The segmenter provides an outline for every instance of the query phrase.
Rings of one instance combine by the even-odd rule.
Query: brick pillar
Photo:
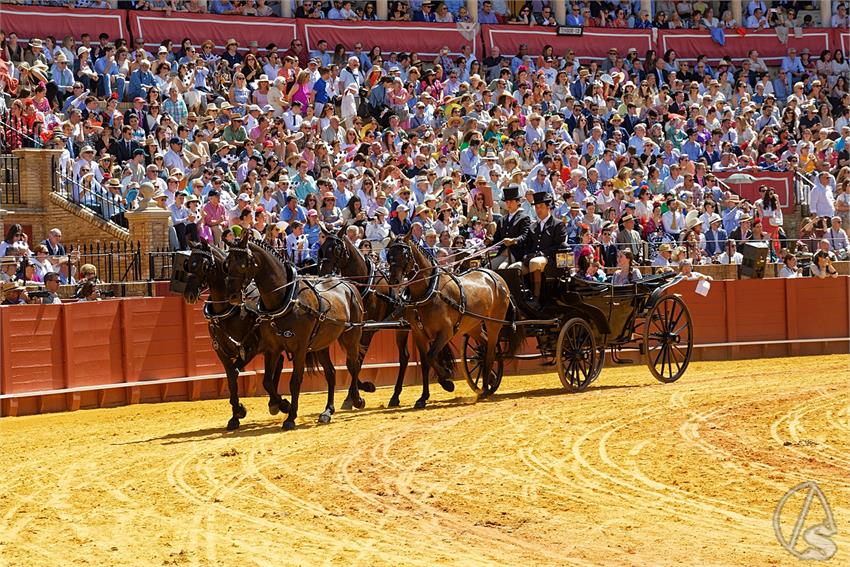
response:
[[[54,170],[54,157],[57,161],[63,150],[49,149],[17,149],[12,152],[19,160],[19,179],[21,190],[21,198],[23,206],[30,209],[46,209],[49,193],[53,190]]]
[[[5,223],[5,219],[8,213],[9,212],[1,208],[0,209],[0,234],[4,235],[4,237],[6,232]]]
[[[139,241],[141,249],[142,277],[146,280],[150,278],[149,253],[156,250],[167,250],[169,246],[169,230],[172,224],[170,211],[159,207],[155,203],[148,201],[153,191],[153,187],[147,183],[143,183],[139,190],[143,196],[143,201],[137,209],[125,213],[125,217],[128,222],[131,242]]]

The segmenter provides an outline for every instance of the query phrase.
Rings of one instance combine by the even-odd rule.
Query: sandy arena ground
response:
[[[237,433],[223,431],[230,410],[225,400],[147,405],[0,420],[4,464],[0,484],[0,564],[20,566],[91,565],[466,565],[779,565],[797,562],[777,543],[771,521],[775,507],[785,492],[802,481],[816,480],[832,508],[838,525],[837,552],[828,564],[850,565],[850,405],[847,356],[694,364],[677,385],[656,384],[644,366],[608,368],[586,394],[564,394],[554,373],[507,378],[493,400],[475,403],[462,381],[453,395],[436,388],[428,410],[411,409],[420,387],[407,387],[399,410],[382,410],[391,393],[385,389],[368,396],[366,410],[337,413],[331,425],[314,424],[325,396],[304,396],[298,430],[281,432],[282,416],[269,417],[264,398],[245,399],[248,415]],[[783,522],[792,525],[803,498],[783,513]],[[813,506],[806,527],[820,521],[821,509]]]

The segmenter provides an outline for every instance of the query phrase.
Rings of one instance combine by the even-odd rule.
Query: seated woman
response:
[[[812,258],[810,269],[812,276],[822,279],[828,278],[837,278],[838,274],[837,270],[833,265],[830,257],[828,251],[822,250],[818,250]]]
[[[615,285],[625,285],[634,283],[643,278],[638,268],[634,264],[634,256],[630,250],[622,250],[618,256],[617,266],[618,270],[612,275],[611,282]]]

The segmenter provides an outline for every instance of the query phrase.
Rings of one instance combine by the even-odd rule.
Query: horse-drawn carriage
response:
[[[543,358],[555,365],[563,386],[570,391],[582,391],[598,377],[604,365],[606,349],[616,363],[627,363],[632,361],[620,357],[625,350],[643,354],[653,376],[662,383],[674,382],[684,374],[689,362],[693,346],[691,317],[684,302],[677,295],[665,295],[665,290],[680,281],[681,277],[673,273],[650,276],[627,285],[614,285],[589,281],[569,276],[569,254],[559,252],[555,263],[548,266],[544,278],[541,309],[532,307],[527,300],[530,296],[520,269],[506,269],[497,271],[509,286],[514,307],[514,321],[502,329],[496,361],[490,370],[489,393],[495,392],[501,382],[506,360]],[[482,346],[472,337],[464,337],[462,368],[469,385],[475,390],[481,389],[483,383]],[[537,353],[508,354],[506,346],[512,333],[520,333],[537,341]]]
[[[335,373],[328,349],[337,340],[346,353],[346,365],[352,377],[344,407],[364,407],[357,390],[374,391],[374,386],[357,378],[373,333],[381,328],[398,331],[400,371],[390,406],[398,406],[408,356],[406,332],[410,331],[420,356],[423,392],[415,407],[424,407],[429,399],[429,370],[433,370],[441,387],[452,392],[452,357],[448,343],[455,337],[463,337],[462,370],[472,390],[485,395],[495,392],[501,383],[505,361],[514,358],[543,358],[555,365],[565,389],[581,392],[600,375],[607,349],[616,362],[623,351],[637,351],[645,356],[652,374],[661,382],[673,382],[685,373],[692,351],[692,322],[686,306],[679,297],[664,292],[682,278],[674,274],[652,276],[621,287],[570,277],[568,253],[560,253],[544,274],[542,307],[528,303],[529,294],[520,269],[492,271],[471,266],[459,274],[441,265],[409,236],[395,240],[388,246],[386,272],[365,259],[349,240],[327,232],[320,251],[319,276],[301,276],[289,261],[264,244],[244,238],[226,252],[205,244],[194,247],[190,254],[175,254],[172,290],[194,303],[205,289],[210,293],[204,309],[214,347],[227,371],[233,414],[227,429],[235,429],[246,413],[237,395],[237,372],[261,352],[265,358],[264,386],[269,394],[269,413],[288,412],[284,428],[294,428],[301,380],[306,366],[322,365],[328,384],[328,404],[318,421],[327,423],[334,411]],[[282,351],[294,362],[291,382],[292,404],[278,394],[278,382],[283,362]],[[523,337],[537,339],[537,353],[519,354]],[[258,302],[245,300],[253,287],[261,295]]]

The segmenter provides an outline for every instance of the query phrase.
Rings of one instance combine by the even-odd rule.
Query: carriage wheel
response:
[[[597,348],[597,357],[596,366],[591,381],[596,380],[600,374],[603,368],[605,360],[605,353],[606,349],[604,345]]]
[[[476,338],[466,335],[464,341],[463,362],[462,366],[465,378],[470,388],[478,394],[492,394],[496,392],[501,382],[504,370],[503,350],[501,342],[497,343],[493,364],[490,370],[490,385],[485,393],[483,369],[487,346],[486,339],[481,342]]]
[[[584,319],[574,318],[567,321],[561,329],[558,339],[555,358],[558,368],[559,377],[564,387],[570,391],[582,391],[592,382],[601,370],[602,364],[598,359],[599,353],[593,331],[589,324]]]
[[[649,368],[657,380],[666,383],[673,383],[683,375],[689,363],[693,347],[693,324],[687,307],[679,297],[669,295],[663,297],[651,309],[646,318],[644,333],[644,350]]]

